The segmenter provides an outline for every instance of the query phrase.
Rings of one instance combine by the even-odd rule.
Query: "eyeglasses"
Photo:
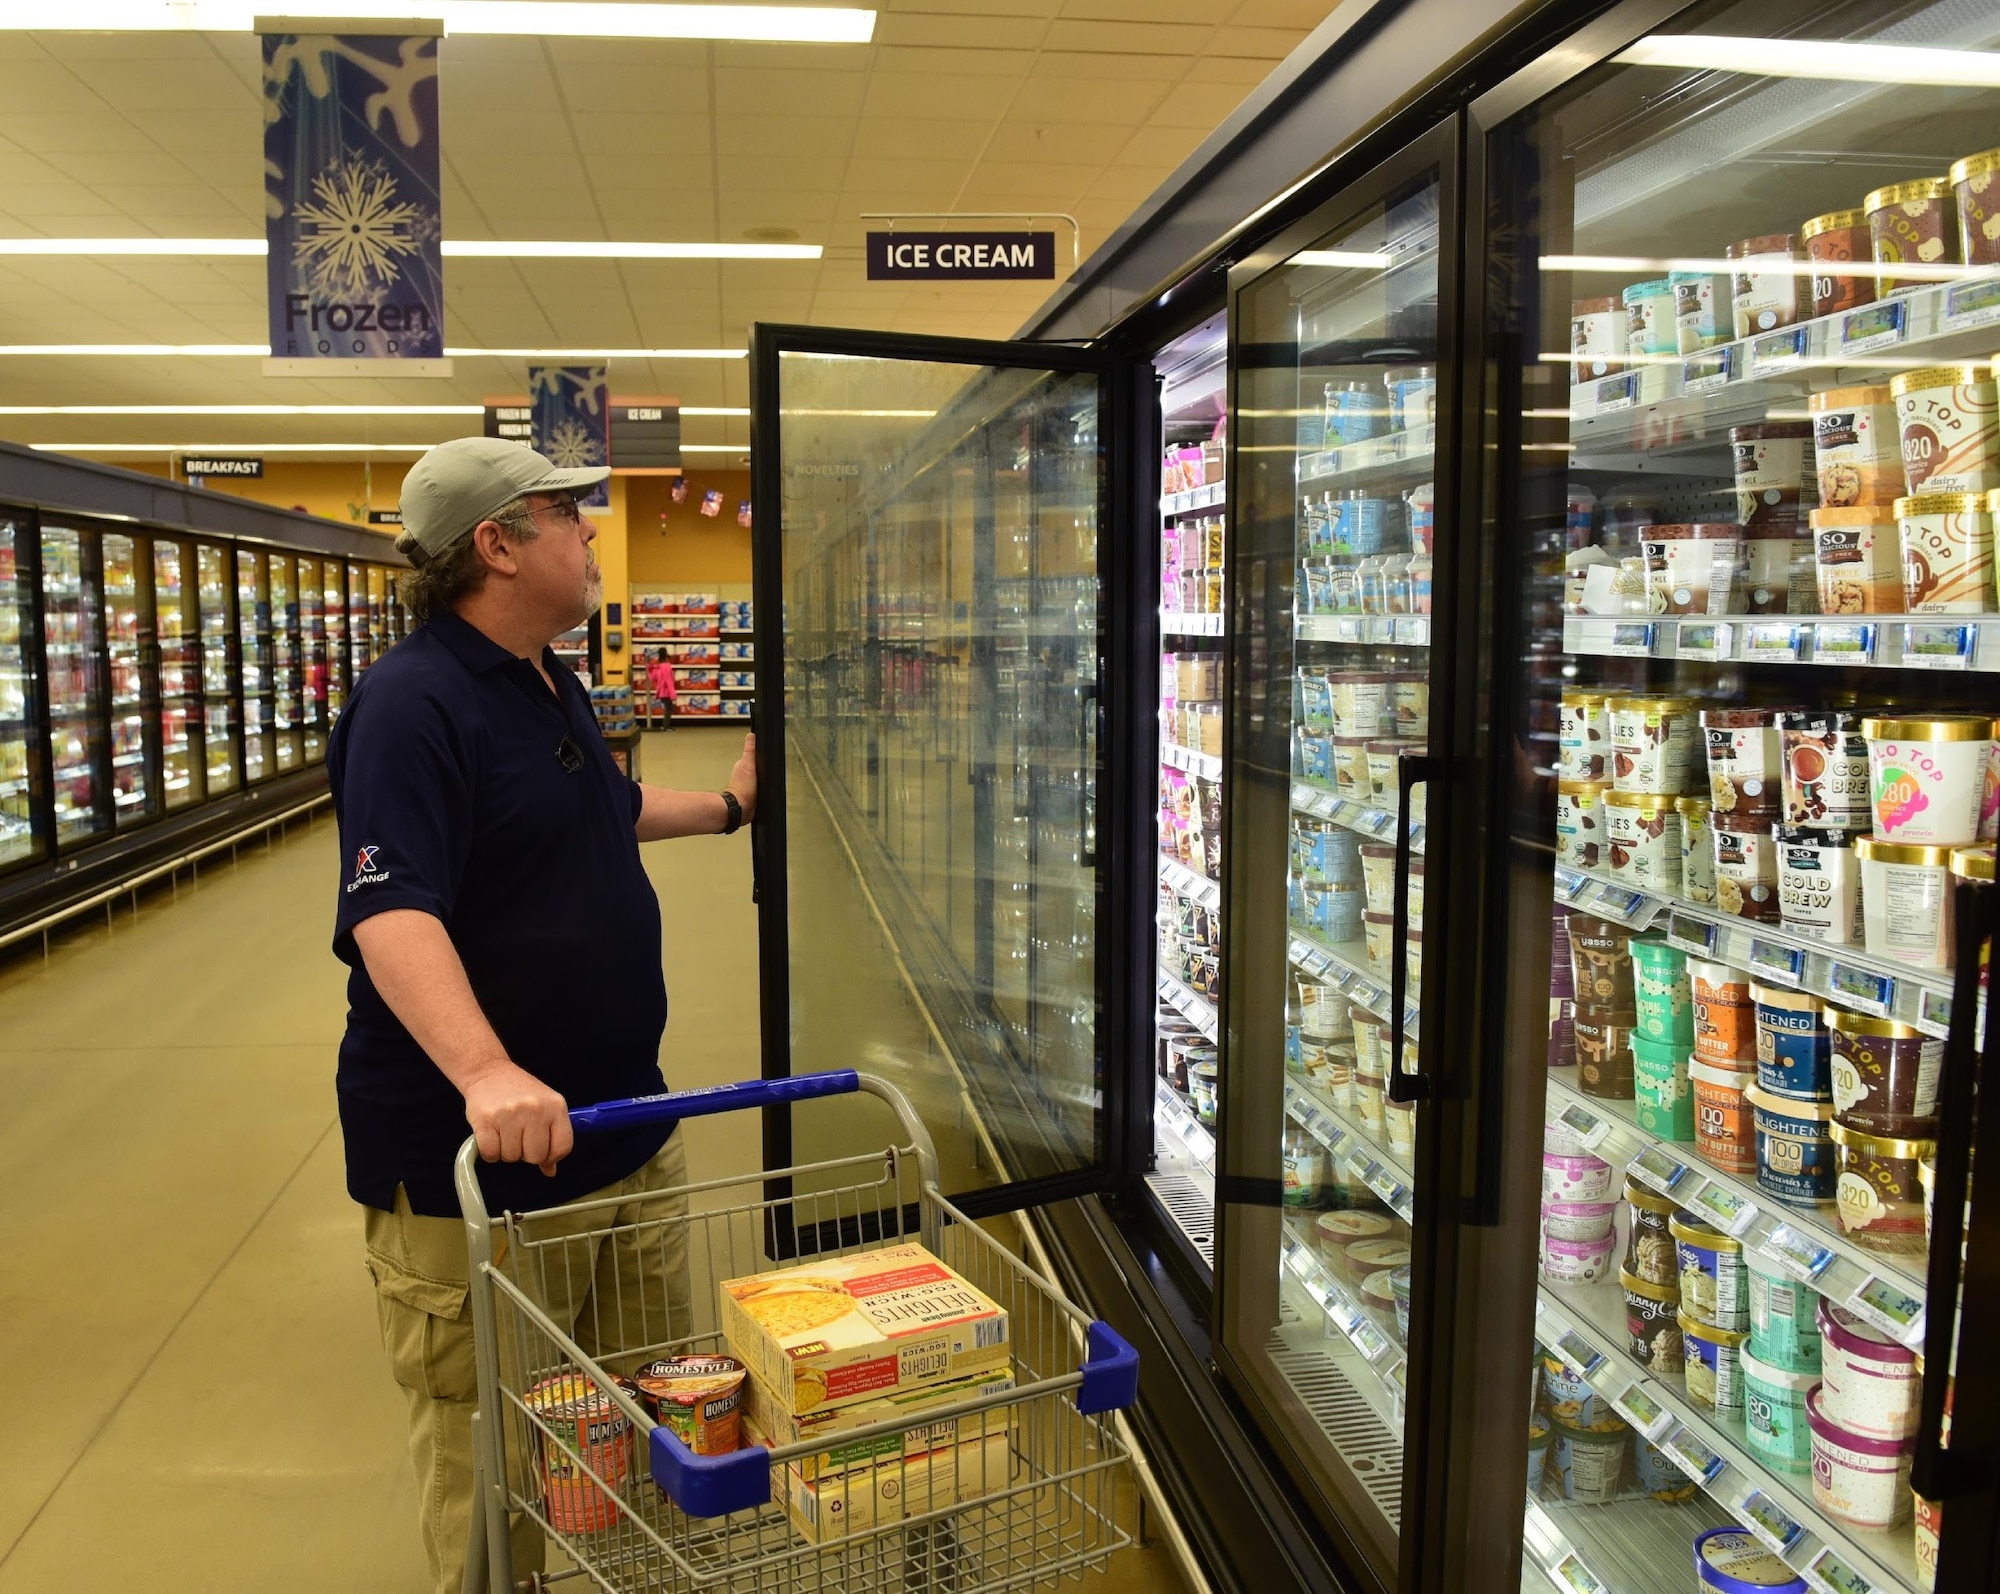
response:
[[[580,529],[584,522],[583,512],[575,499],[565,497],[545,505],[519,511],[511,515],[499,518],[510,521],[531,520],[543,512],[554,512],[568,529]]]

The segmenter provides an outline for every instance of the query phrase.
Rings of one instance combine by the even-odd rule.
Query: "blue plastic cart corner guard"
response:
[[[612,1129],[665,1122],[858,1092],[860,1078],[855,1070],[837,1070],[782,1079],[748,1081],[606,1102],[571,1110],[569,1117],[577,1130]]]
[[[771,1470],[768,1451],[761,1446],[748,1446],[721,1455],[697,1455],[664,1423],[652,1429],[648,1448],[652,1479],[687,1516],[714,1517],[765,1506],[770,1500]]]
[[[1082,1382],[1076,1393],[1076,1405],[1080,1415],[1091,1416],[1129,1407],[1137,1397],[1139,1359],[1137,1351],[1101,1319],[1089,1324],[1087,1357],[1081,1370]]]

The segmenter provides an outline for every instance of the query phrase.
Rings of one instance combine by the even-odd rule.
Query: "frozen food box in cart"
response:
[[[873,1465],[892,1458],[913,1456],[940,1447],[1002,1432],[1011,1426],[1013,1407],[999,1407],[961,1417],[932,1418],[930,1414],[946,1407],[1008,1393],[1016,1386],[1012,1370],[1000,1369],[924,1388],[908,1389],[834,1408],[820,1408],[803,1416],[786,1413],[768,1385],[753,1375],[745,1382],[744,1420],[769,1447],[816,1443],[826,1448],[794,1460],[790,1467],[806,1480]],[[845,1438],[855,1429],[895,1421],[900,1429],[861,1440]]]
[[[905,1244],[723,1282],[720,1287],[721,1326],[732,1351],[775,1395],[784,1414],[799,1415],[1011,1365],[1007,1312],[919,1244]]]

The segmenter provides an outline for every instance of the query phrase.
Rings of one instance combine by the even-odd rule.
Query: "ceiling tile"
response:
[[[1183,83],[1168,92],[1152,112],[1149,121],[1155,125],[1199,129],[1204,136],[1218,126],[1243,100],[1247,91],[1239,84]]]
[[[755,114],[774,105],[783,105],[792,114],[815,117],[852,117],[859,114],[867,92],[869,75],[866,71],[756,72],[733,68],[715,73],[716,109],[725,116]]]
[[[1216,31],[1212,24],[1199,24],[1135,21],[1098,21],[1062,19],[1051,24],[1045,47],[1051,49],[1166,56],[1192,56],[1207,46]]]
[[[862,111],[865,117],[890,119],[939,117],[1000,116],[1007,108],[1017,86],[1013,80],[991,80],[976,78],[938,77],[907,73],[876,73]]]
[[[863,118],[856,127],[852,152],[854,157],[902,158],[914,155],[936,159],[975,158],[985,143],[994,124],[990,119],[970,120],[909,117],[875,120]]]
[[[590,158],[593,178],[606,169],[603,157],[656,160],[663,156],[685,156],[708,151],[710,120],[706,115],[600,110],[581,110],[573,118],[576,145]]]
[[[1144,122],[1165,91],[1163,84],[1147,81],[1110,80],[1093,83],[1088,92],[1079,93],[1073,81],[1038,79],[1027,82],[1009,110],[1010,119],[1083,124],[1104,123],[1107,119],[1131,126]]]

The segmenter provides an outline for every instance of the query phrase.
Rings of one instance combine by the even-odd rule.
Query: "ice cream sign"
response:
[[[870,281],[929,281],[1052,280],[1055,274],[1055,232],[918,232],[897,230],[867,233],[867,276]]]

